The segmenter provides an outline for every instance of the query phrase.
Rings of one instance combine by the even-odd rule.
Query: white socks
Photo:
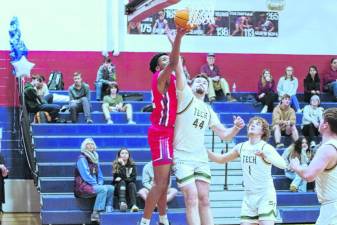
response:
[[[141,225],[150,225],[150,220],[148,219],[142,218],[140,224]]]
[[[159,215],[159,222],[164,225],[169,225],[169,223],[168,218],[166,213],[165,215],[161,215],[163,216]]]

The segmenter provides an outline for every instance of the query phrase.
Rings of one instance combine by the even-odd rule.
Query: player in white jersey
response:
[[[318,148],[314,157],[308,167],[301,167],[299,161],[295,159],[291,160],[290,167],[303,178],[309,182],[316,181],[316,190],[319,202],[321,203],[320,215],[316,223],[318,225],[337,225],[337,150],[337,108],[329,108],[323,112],[323,119],[319,126],[319,131],[322,136],[322,145]]]
[[[208,160],[207,151],[204,145],[204,140],[205,130],[209,127],[222,139],[230,139],[236,135],[244,126],[244,121],[239,117],[234,117],[234,127],[226,129],[220,122],[217,116],[211,107],[203,101],[208,89],[208,78],[204,75],[197,75],[194,79],[190,88],[186,83],[186,79],[181,80],[177,79],[178,112],[176,117],[174,143],[174,168],[177,179],[177,183],[184,195],[186,210],[187,223],[190,225],[214,225],[209,204],[209,184],[211,179],[211,175]]]
[[[244,194],[241,211],[241,224],[246,225],[250,224],[271,225],[275,223],[276,217],[276,194],[271,173],[271,169],[272,165],[282,169],[286,169],[286,163],[282,157],[277,152],[274,147],[266,142],[269,138],[270,133],[268,121],[260,117],[252,117],[248,124],[248,141],[238,144],[228,153],[224,155],[218,155],[208,150],[208,155],[211,160],[220,163],[226,163],[240,157],[243,172],[244,190]]]

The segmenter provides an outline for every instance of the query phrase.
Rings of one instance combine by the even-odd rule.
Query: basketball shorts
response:
[[[163,165],[172,164],[173,158],[173,144],[174,132],[174,128],[169,128],[158,126],[151,125],[148,131],[148,142],[150,147],[152,158],[153,166],[159,166]]]
[[[337,201],[330,203],[322,204],[320,209],[320,213],[316,223],[314,224],[319,225],[337,225]]]
[[[195,182],[196,180],[200,180],[209,183],[211,183],[211,173],[210,168],[208,162],[187,161],[185,160],[175,159],[174,162],[173,170],[177,179],[177,183],[178,187],[182,187],[188,184]]]
[[[258,224],[258,221],[276,221],[277,212],[276,205],[276,195],[275,191],[268,191],[267,193],[265,192],[259,193],[245,192],[244,195],[241,210],[241,222],[245,222]]]

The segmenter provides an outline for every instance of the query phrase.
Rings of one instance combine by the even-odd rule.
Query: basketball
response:
[[[187,30],[191,30],[195,28],[196,28],[196,26],[195,24],[191,24],[187,21],[189,21],[189,10],[185,9],[181,10],[177,10],[175,15],[174,19],[176,26]]]

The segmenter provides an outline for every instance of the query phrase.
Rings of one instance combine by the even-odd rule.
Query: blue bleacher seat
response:
[[[97,145],[102,168],[106,183],[111,183],[112,177],[112,163],[120,147],[124,146],[128,147],[132,156],[136,162],[138,175],[136,184],[139,189],[142,185],[140,176],[143,167],[151,158],[147,141],[147,131],[150,123],[149,119],[150,113],[140,113],[141,108],[151,103],[151,92],[142,92],[145,101],[127,101],[133,105],[135,125],[128,125],[125,113],[111,113],[114,125],[107,125],[101,110],[101,102],[95,101],[95,92],[91,93],[94,124],[86,124],[83,117],[83,113],[80,113],[78,123],[56,124],[33,124],[32,127],[36,158],[38,165],[39,180],[42,202],[41,215],[43,224],[80,224],[89,223],[93,199],[78,199],[73,196],[73,172],[75,163],[80,151],[80,145],[85,137],[93,137]],[[316,194],[314,192],[298,193],[289,192],[290,180],[284,176],[283,170],[273,167],[272,172],[275,186],[277,190],[277,199],[282,219],[285,223],[308,222],[314,222],[318,215],[319,208]],[[233,121],[232,115],[239,115],[247,122],[252,116],[261,116],[271,122],[272,113],[260,114],[261,107],[254,107],[251,103],[243,102],[215,102],[211,105],[219,115],[222,123],[231,126]],[[101,224],[105,225],[110,224],[126,225],[135,224],[140,218],[142,213],[122,213],[115,211],[111,213],[102,213],[101,218]],[[170,205],[169,217],[174,218],[174,224],[186,225],[183,198],[180,193]],[[19,149],[19,141],[2,141],[2,149]],[[243,128],[233,142],[241,142],[247,140],[247,130]],[[322,106],[326,108],[337,106],[334,102],[322,102]],[[302,114],[297,114],[297,127],[300,128]],[[238,100],[242,96],[252,93],[233,93]],[[291,142],[290,138],[281,137],[287,146]],[[61,113],[62,118],[69,119],[69,113]],[[176,179],[172,178],[172,185],[177,188]],[[322,101],[327,100],[330,96],[323,94]],[[52,93],[67,94],[67,91],[56,91]],[[274,145],[273,137],[268,141]],[[299,99],[304,98],[300,94]],[[305,103],[301,102],[302,108]],[[9,135],[8,131],[4,136]],[[155,224],[155,219],[151,224]],[[282,148],[279,153],[283,152]]]

